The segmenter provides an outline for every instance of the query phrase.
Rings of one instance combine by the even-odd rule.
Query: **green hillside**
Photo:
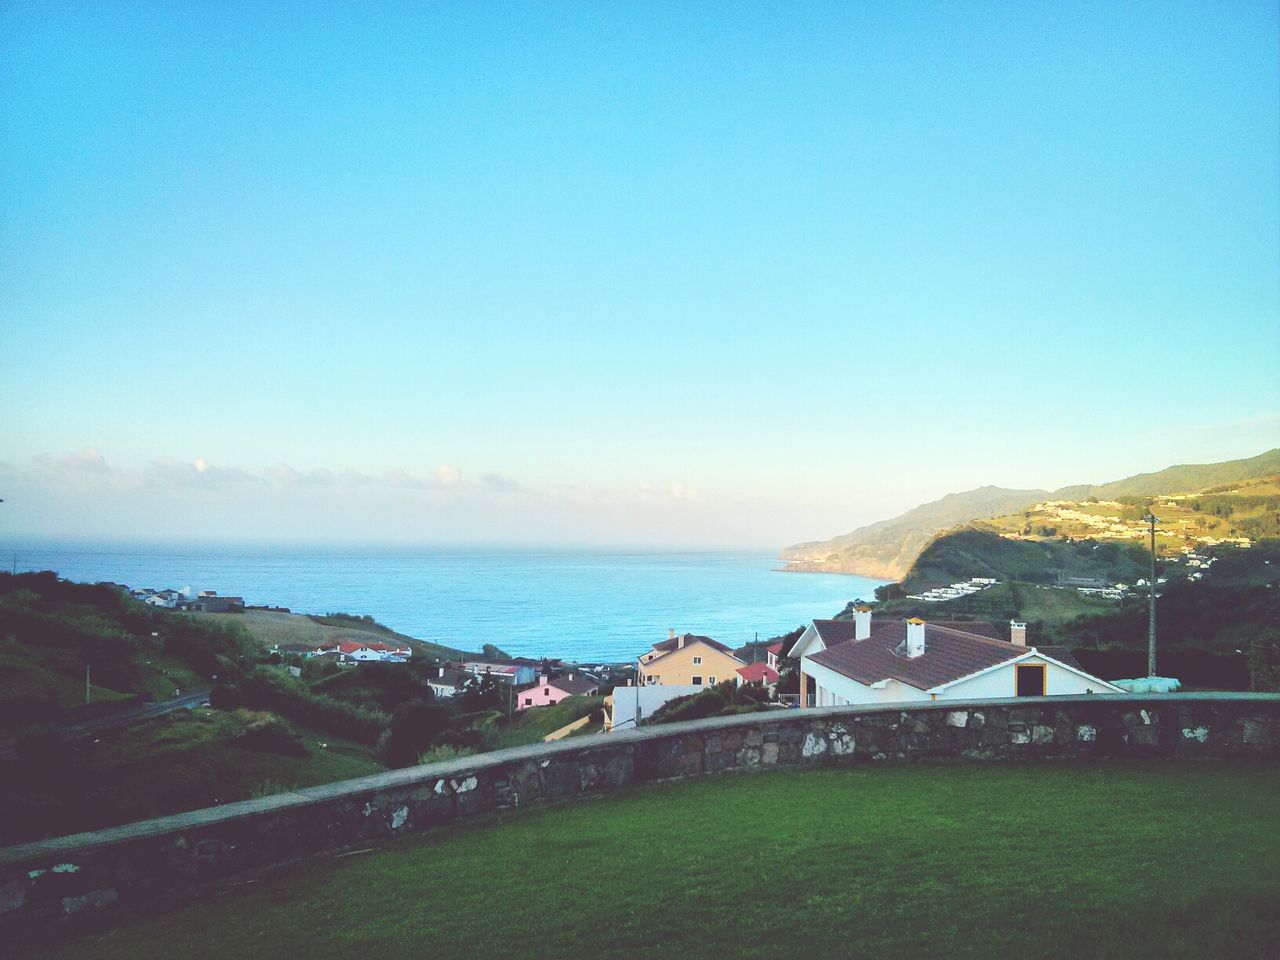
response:
[[[798,544],[783,550],[782,556],[789,570],[819,572],[852,572],[871,577],[898,578],[904,575],[932,537],[941,530],[976,519],[993,517],[1019,510],[1048,496],[1045,490],[1016,490],[987,486],[974,490],[948,495],[936,501],[919,506],[896,518],[875,523],[831,540]]]
[[[1059,540],[1038,541],[1006,539],[995,532],[969,527],[950,532],[934,539],[920,555],[903,584],[904,589],[977,577],[986,577],[1006,581],[1014,580],[1027,583],[1054,585],[1064,578],[1102,579],[1109,583],[1133,581],[1143,576],[1147,562],[1145,553],[1136,545],[1101,543],[1086,540],[1070,543]]]
[[[959,525],[1016,514],[1046,500],[1084,501],[1092,497],[1107,499],[1187,493],[1280,473],[1280,447],[1251,458],[1212,464],[1180,465],[1099,485],[1084,484],[1065,487],[1051,493],[1044,490],[1013,490],[990,486],[948,496],[913,509],[897,517],[874,523],[833,539],[796,544],[781,551],[788,570],[803,572],[846,572],[872,577],[899,579],[906,576],[926,546],[938,533]]]

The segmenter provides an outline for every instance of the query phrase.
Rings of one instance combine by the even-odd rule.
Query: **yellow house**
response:
[[[732,655],[731,648],[709,637],[689,634],[675,635],[673,630],[668,640],[654,644],[652,650],[638,658],[638,685],[710,685],[737,678],[737,669],[745,664]]]

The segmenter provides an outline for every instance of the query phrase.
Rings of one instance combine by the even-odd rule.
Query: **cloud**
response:
[[[202,458],[189,462],[163,457],[152,461],[147,468],[147,478],[153,482],[177,488],[224,487],[260,483],[262,479],[237,467],[220,467],[210,464]]]
[[[48,454],[37,457],[36,462],[42,469],[67,475],[84,476],[105,476],[111,472],[110,468],[101,452],[96,449],[90,448],[58,455]]]
[[[460,484],[462,477],[460,470],[453,466],[445,465],[439,467],[432,473],[424,477],[416,476],[400,468],[396,468],[386,471],[382,476],[382,481],[389,486],[403,489],[426,490],[435,490],[453,488]]]
[[[522,492],[523,488],[521,484],[499,473],[486,473],[481,478],[480,485],[488,491],[503,494]]]
[[[332,487],[338,482],[334,474],[326,468],[316,468],[306,473],[302,473],[286,463],[278,463],[268,469],[267,474],[268,479],[283,487],[294,488],[310,486]]]
[[[702,499],[701,492],[695,487],[684,484],[677,483],[672,485],[668,488],[668,492],[672,499],[684,502],[696,502]]]

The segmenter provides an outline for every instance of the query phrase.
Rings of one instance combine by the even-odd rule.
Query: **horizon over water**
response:
[[[512,655],[558,657],[586,662],[632,660],[669,631],[705,634],[734,647],[781,634],[813,619],[836,615],[850,599],[869,598],[882,581],[850,575],[781,572],[776,552],[528,547],[269,546],[239,543],[74,542],[49,540],[5,543],[0,561],[7,570],[16,557],[17,571],[53,570],[66,579],[85,582],[114,581],[136,588],[209,590],[244,597],[247,604],[289,607],[295,613],[343,612],[364,615],[409,636],[471,650],[492,642]]]

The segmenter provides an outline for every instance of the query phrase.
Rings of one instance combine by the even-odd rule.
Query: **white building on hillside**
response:
[[[1125,692],[1112,684],[1084,672],[1065,649],[1026,647],[1026,624],[1011,622],[1008,641],[993,624],[973,622],[925,622],[919,619],[890,621],[873,625],[871,612],[862,608],[852,621],[814,620],[794,646],[792,655],[801,661],[802,705],[822,706],[940,700],[955,700]]]

